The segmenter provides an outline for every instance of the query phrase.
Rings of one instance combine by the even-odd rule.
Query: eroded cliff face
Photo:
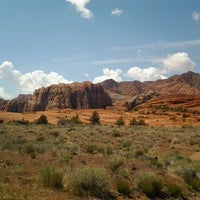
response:
[[[75,109],[89,109],[103,108],[114,105],[114,106],[120,108],[126,107],[127,109],[131,109],[141,104],[148,102],[152,99],[156,98],[156,99],[160,98],[159,102],[176,102],[182,102],[183,96],[188,96],[184,101],[188,101],[192,105],[192,101],[196,102],[195,105],[199,105],[200,89],[200,74],[192,72],[188,72],[181,75],[175,75],[167,79],[147,82],[132,81],[126,82],[117,82],[113,80],[107,80],[99,84],[93,84],[89,82],[66,84],[51,85],[49,87],[37,89],[32,95],[20,95],[16,98],[8,101],[6,100],[0,99],[0,111],[19,112],[26,112],[41,111],[53,109],[64,109],[68,108]],[[172,95],[174,99],[171,99]]]
[[[27,95],[21,94],[19,96],[11,100],[6,100],[0,99],[0,111],[13,112],[23,112],[24,110],[25,104],[26,106],[28,99],[32,96],[29,94]]]
[[[99,108],[104,108],[108,106],[112,106],[112,101],[109,95],[105,92],[103,87],[101,85],[97,84],[93,84],[89,82],[85,82],[81,83],[63,84],[53,85],[46,88],[41,88],[35,91],[31,97],[29,99],[24,107],[24,112],[41,111],[53,109],[64,109],[69,108],[76,109]]]

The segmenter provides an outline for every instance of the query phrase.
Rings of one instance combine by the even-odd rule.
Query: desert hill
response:
[[[200,74],[189,71],[189,72],[179,75],[175,75],[167,79],[154,81],[142,82],[137,81],[123,82],[115,82],[114,80],[110,79],[103,82],[101,84],[105,89],[109,93],[113,100],[113,104],[117,106],[127,105],[130,107],[134,107],[141,104],[146,102],[155,97],[158,101],[158,95],[160,100],[160,104],[161,103],[165,102],[165,98],[169,103],[178,104],[178,102],[182,102],[183,95],[185,97],[185,101],[192,102],[200,105],[199,97],[200,95]],[[173,96],[173,100],[169,99]]]
[[[109,106],[114,106],[114,107],[131,109],[141,105],[149,107],[153,105],[158,106],[162,105],[188,108],[198,106],[200,105],[200,74],[189,71],[189,72],[179,75],[175,75],[167,79],[161,80],[144,82],[136,81],[117,82],[111,79],[102,82],[98,84],[93,84],[87,81],[80,83],[64,84],[52,85],[46,88],[42,87],[34,91],[33,95],[20,95],[16,98],[8,101],[0,99],[0,110],[10,112],[24,112],[41,111],[59,109],[65,109],[69,108],[74,109],[90,109],[105,108]]]

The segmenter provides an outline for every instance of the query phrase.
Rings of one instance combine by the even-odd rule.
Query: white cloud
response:
[[[111,15],[116,16],[121,16],[123,14],[123,10],[121,10],[117,8],[111,11]]]
[[[53,84],[64,83],[70,83],[68,80],[64,79],[64,77],[55,72],[51,72],[48,74],[47,74],[41,70],[38,70],[31,72],[23,74],[20,72],[16,70],[14,70],[14,66],[11,62],[7,61],[4,61],[0,66],[0,79],[5,80],[10,84],[11,84],[22,93],[31,93],[36,89],[42,87],[46,87]]]
[[[53,84],[64,83],[68,83],[70,82],[65,79],[64,79],[62,75],[59,75],[59,74],[55,72],[51,72],[48,74],[45,73],[41,70],[37,70],[32,72],[24,74],[20,77],[19,82],[20,90],[25,93],[30,93],[34,91],[36,89],[41,87],[45,87]]]
[[[10,95],[6,93],[4,88],[2,87],[0,87],[0,98],[6,99],[10,99]]]
[[[144,68],[137,67],[134,67],[130,68],[127,72],[127,76],[133,79],[134,80],[138,80],[142,82],[147,81],[152,81],[160,79],[164,79],[166,78],[161,72],[161,71],[154,67]]]
[[[200,19],[200,13],[194,12],[193,11],[192,18],[194,21],[199,21]]]
[[[107,68],[104,68],[103,71],[103,75],[95,78],[93,81],[93,83],[98,83],[108,79],[112,79],[118,82],[120,82],[122,80],[120,75],[122,74],[122,70],[120,69],[115,69],[115,70]]]
[[[163,73],[167,73],[173,71],[181,72],[185,72],[194,70],[195,66],[195,64],[191,59],[188,54],[188,53],[183,52],[179,52],[174,54],[168,56],[168,57],[161,59],[160,61],[163,67]]]
[[[77,12],[79,12],[81,16],[82,17],[88,19],[92,18],[93,15],[91,11],[85,7],[88,2],[89,4],[90,0],[66,0],[66,2],[68,2],[72,4],[72,5],[76,7]]]

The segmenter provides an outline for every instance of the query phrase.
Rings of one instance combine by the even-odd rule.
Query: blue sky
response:
[[[12,98],[16,96],[20,93],[31,93],[36,89],[40,87],[62,82],[67,83],[75,81],[81,82],[87,80],[95,83],[110,78],[120,81],[135,80],[146,81],[166,78],[174,74],[178,74],[189,71],[200,72],[200,0],[80,0],[0,0],[0,96],[4,98]]]

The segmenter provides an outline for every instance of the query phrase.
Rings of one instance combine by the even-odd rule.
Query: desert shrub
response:
[[[136,118],[132,118],[129,123],[129,125],[137,125],[137,121]]]
[[[195,190],[199,191],[200,189],[200,179],[198,174],[199,172],[199,167],[195,165],[195,163],[188,158],[182,156],[178,151],[175,151],[173,152],[167,156],[163,162],[165,166],[166,166],[174,173],[179,176],[190,186]]]
[[[0,124],[3,124],[4,122],[4,120],[2,119],[0,119]]]
[[[150,174],[145,173],[143,174],[138,177],[137,184],[138,188],[145,193],[148,197],[153,198],[160,195],[161,191],[163,187],[163,185],[162,181],[155,176]]]
[[[134,158],[139,158],[145,156],[145,154],[144,150],[139,149],[137,150],[133,153]]]
[[[32,159],[36,159],[36,154],[37,153],[34,152],[30,153],[31,160]]]
[[[167,192],[169,196],[170,194],[170,196],[175,198],[182,197],[183,196],[182,189],[179,185],[172,183],[174,184],[168,184],[167,187]]]
[[[94,125],[99,124],[101,124],[100,119],[100,117],[97,111],[94,111],[89,119],[90,123],[90,124]]]
[[[29,154],[34,153],[35,153],[35,147],[31,144],[27,144],[25,147],[25,151],[24,149],[25,153]]]
[[[120,126],[125,125],[125,122],[122,116],[121,116],[116,120],[115,124]]]
[[[44,187],[55,188],[62,188],[63,186],[63,177],[64,175],[62,171],[54,168],[55,167],[50,167],[48,166],[44,168],[40,171],[40,180],[42,184]]]
[[[73,116],[70,120],[71,123],[77,124],[81,124],[81,122],[79,116],[80,115],[75,115],[77,116]]]
[[[109,184],[108,180],[108,176],[105,170],[102,168],[87,167],[85,168],[79,169],[69,174],[67,178],[67,187],[68,191],[74,194],[85,196],[86,195],[90,196],[101,197],[106,196],[108,189],[108,184]]]
[[[191,186],[194,190],[200,191],[200,178],[198,176],[197,170],[191,167],[181,167],[177,172],[177,174],[181,176],[187,184]]]
[[[150,164],[156,167],[161,168],[163,165],[161,162],[160,163],[157,157],[157,156],[153,157],[147,157],[148,160]]]
[[[66,125],[68,121],[66,120],[68,119],[63,118],[59,118],[58,122],[57,120],[57,125]]]
[[[40,124],[48,124],[48,121],[46,116],[44,115],[42,115],[38,118],[37,123]]]
[[[139,119],[139,122],[138,120],[137,125],[141,126],[145,126],[146,124],[144,120],[143,119]]]
[[[130,178],[130,174],[128,169],[123,167],[124,166],[120,167],[117,171],[118,178],[119,177],[123,177],[121,178],[129,179]]]
[[[61,134],[57,131],[53,131],[49,134],[55,137],[57,137]]]
[[[26,125],[30,123],[29,122],[28,120],[21,119],[23,120],[13,120],[13,123],[22,125]]]
[[[131,187],[130,186],[127,181],[121,180],[117,180],[116,185],[117,191],[121,194],[125,196],[129,196],[128,197],[131,195],[132,191]]]
[[[62,161],[60,162],[63,162],[67,164],[69,163],[69,162],[72,158],[72,157],[71,153],[67,152],[66,153],[62,153],[61,156],[60,160]]]
[[[133,141],[131,139],[127,139],[123,141],[122,142],[122,147],[124,148],[128,148],[132,146]]]
[[[132,118],[129,123],[129,125],[134,126],[143,126],[147,125],[143,119],[136,120],[135,118]]]
[[[107,155],[111,155],[113,152],[113,150],[111,146],[106,146],[105,148],[105,152]]]
[[[110,160],[109,165],[109,167],[112,172],[116,172],[118,170],[120,170],[118,169],[124,165],[124,159],[122,157],[118,156],[119,157],[114,157]]]
[[[36,140],[38,142],[42,142],[46,140],[47,139],[43,136],[41,135],[37,137]]]
[[[121,137],[121,134],[119,130],[113,130],[112,135],[114,137]]]
[[[101,153],[103,153],[104,155],[105,151],[105,150],[103,146],[93,143],[87,143],[89,144],[84,144],[83,147],[82,146],[84,152],[92,154]]]

